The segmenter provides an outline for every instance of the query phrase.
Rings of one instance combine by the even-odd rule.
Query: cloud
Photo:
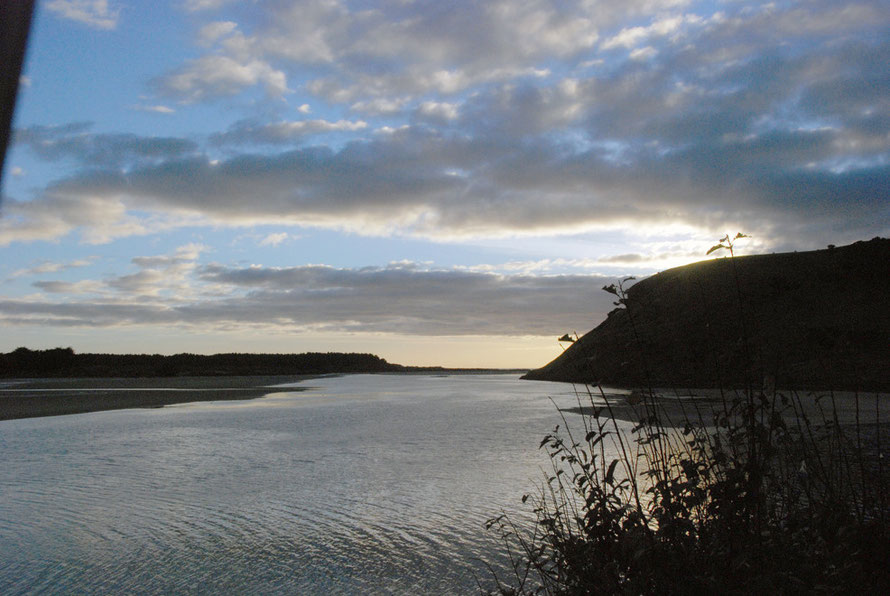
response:
[[[20,201],[10,198],[4,200],[4,212],[0,222],[0,247],[16,242],[56,241],[79,229],[81,241],[91,244],[103,244],[119,238],[142,235],[182,227],[205,224],[206,220],[182,214],[169,214],[159,213],[144,215],[129,214],[127,205],[117,197],[85,196],[75,196],[49,193],[29,201]]]
[[[274,98],[279,98],[290,92],[287,86],[287,78],[284,72],[274,68],[268,63],[262,60],[239,61],[227,56],[219,55],[208,55],[188,62],[179,69],[154,81],[153,86],[158,93],[188,103],[234,95],[254,85],[262,85],[267,95]]]
[[[144,163],[156,163],[194,153],[199,147],[194,141],[173,137],[143,137],[128,133],[106,134],[90,133],[91,123],[73,123],[59,126],[32,126],[15,130],[13,139],[16,144],[26,147],[39,157],[48,161],[70,159],[92,167],[97,166],[120,166]]]
[[[260,246],[277,246],[291,237],[291,235],[285,232],[278,233],[269,234],[262,239],[259,243]]]
[[[198,32],[198,44],[205,47],[209,47],[221,39],[233,33],[237,28],[237,23],[230,21],[215,21],[203,26]]]
[[[606,263],[619,263],[623,264],[628,263],[633,264],[647,261],[649,257],[638,253],[628,253],[624,254],[616,255],[601,258],[599,262]]]
[[[90,266],[95,259],[95,256],[87,259],[79,259],[67,262],[43,262],[24,269],[20,269],[15,271],[10,275],[10,279],[40,275],[62,271],[75,268]]]
[[[418,110],[419,114],[426,117],[448,121],[458,119],[459,111],[459,106],[455,103],[429,101],[425,101],[419,105]]]
[[[395,333],[410,335],[554,335],[571,329],[580,320],[594,320],[612,309],[610,297],[597,289],[613,279],[591,275],[531,276],[430,269],[414,264],[395,264],[381,268],[340,269],[324,266],[309,266],[277,269],[259,266],[233,268],[218,264],[194,268],[194,262],[175,258],[162,269],[157,262],[131,275],[106,280],[104,285],[119,292],[121,296],[71,297],[65,301],[0,299],[0,320],[7,324],[29,324],[73,326],[177,325],[197,329],[227,329],[266,328],[336,332]],[[94,286],[83,280],[72,286],[59,282],[38,282],[45,292],[83,291]],[[217,295],[199,292],[203,283],[217,290]],[[153,289],[158,283],[165,284],[162,290]]]
[[[51,294],[65,294],[69,295],[92,294],[102,291],[102,284],[91,280],[83,280],[77,282],[55,281],[39,281],[31,283],[34,287]]]
[[[60,17],[82,23],[96,29],[111,30],[117,27],[120,12],[119,8],[110,7],[108,0],[50,0],[42,5],[43,8]]]
[[[681,0],[633,0],[616,5],[585,0],[515,2],[508,0],[481,3],[470,0],[452,0],[447,11],[432,9],[428,3],[387,2],[375,4],[373,8],[343,0],[267,1],[243,21],[210,21],[197,31],[197,42],[207,47],[232,34],[221,46],[159,79],[158,89],[185,101],[213,100],[260,84],[272,96],[280,97],[287,87],[286,80],[308,80],[304,89],[328,101],[348,104],[365,113],[384,113],[409,107],[396,105],[408,97],[441,102],[429,94],[448,96],[468,92],[481,85],[532,77],[547,78],[547,74],[612,61],[614,50],[625,49],[638,59],[652,59],[667,47],[700,49],[702,62],[733,58],[745,60],[753,51],[819,37],[842,37],[886,23],[887,11],[877,2],[843,4],[822,0],[809,2],[724,4],[725,12],[713,12],[713,6]],[[700,43],[718,28],[726,38],[724,47],[704,48]],[[188,3],[194,9],[205,2]],[[276,82],[268,79],[275,72]]]
[[[242,121],[235,124],[226,132],[212,135],[210,140],[217,144],[284,144],[291,143],[306,136],[314,134],[337,132],[353,132],[367,129],[368,123],[361,120],[356,121],[340,120],[334,122],[321,119],[311,119],[296,121],[282,121],[264,124],[248,121]]]
[[[547,0],[478,2],[471,0],[452,0],[445,11],[424,3],[392,2],[374,4],[372,8],[344,0],[305,0],[298,2],[264,2],[256,13],[264,16],[239,23],[240,30],[249,32],[227,48],[202,57],[164,78],[162,88],[195,102],[233,94],[236,86],[199,84],[208,70],[202,62],[206,59],[220,60],[224,56],[243,64],[250,60],[272,65],[291,79],[302,78],[307,71],[321,74],[307,89],[332,101],[354,103],[432,92],[451,94],[466,90],[472,85],[549,72],[546,63],[575,59],[594,50],[602,28],[672,8],[682,3],[670,0],[631,0],[616,7],[584,0],[570,0],[556,4]],[[210,23],[196,35],[199,43],[206,45],[221,32],[221,25]],[[239,76],[238,91],[263,82]],[[211,2],[189,2],[187,8],[196,9]]]
[[[656,49],[650,46],[646,46],[644,47],[635,49],[630,52],[629,57],[632,60],[646,60],[655,56],[658,52]]]
[[[399,98],[379,98],[363,101],[359,101],[352,104],[351,109],[354,111],[361,112],[366,114],[379,116],[381,115],[396,114],[402,111],[406,105],[410,103],[411,97],[401,97]]]
[[[99,299],[106,301],[143,301],[156,302],[161,299],[165,304],[173,304],[194,297],[195,293],[191,275],[197,266],[197,260],[208,247],[198,244],[190,244],[179,247],[171,254],[134,257],[130,263],[136,267],[136,272],[120,275],[110,276],[100,280],[84,279],[76,281],[44,280],[33,282],[32,286],[46,293],[74,296],[88,294],[93,295],[92,300]],[[43,263],[30,269],[16,272],[12,277],[19,277],[27,275],[54,273],[91,264],[91,260],[66,263]]]
[[[234,3],[234,0],[184,0],[183,5],[186,10],[190,12],[196,12],[217,10],[228,4]]]
[[[361,75],[351,82],[339,76],[331,76],[315,79],[305,86],[307,90],[331,103],[350,103],[354,109],[383,113],[391,111],[393,106],[402,102],[407,103],[405,97],[414,97],[419,94],[432,93],[444,96],[455,96],[472,88],[488,84],[519,79],[539,79],[548,77],[552,72],[545,68],[528,67],[526,68],[492,68],[477,72],[471,72],[453,69],[445,69],[369,76]],[[370,97],[375,99],[364,99]]]
[[[343,330],[430,335],[548,335],[579,320],[591,320],[592,310],[603,316],[611,307],[607,295],[602,301],[590,300],[591,290],[600,287],[608,278],[586,275],[538,277],[523,275],[502,275],[451,270],[433,270],[397,264],[384,268],[341,269],[321,266],[311,266],[277,269],[258,267],[234,269],[212,264],[199,272],[203,280],[249,290],[249,299],[271,314],[295,324]],[[226,300],[227,307],[255,309],[239,300]]]
[[[174,109],[167,106],[161,105],[134,105],[133,108],[138,111],[150,112],[162,114],[169,114],[176,113]]]
[[[75,158],[90,167],[55,181],[31,202],[9,202],[10,218],[0,224],[0,241],[58,237],[79,229],[90,240],[190,224],[243,226],[263,224],[317,227],[382,235],[393,234],[445,240],[582,233],[614,229],[650,231],[674,225],[700,237],[740,229],[764,239],[764,246],[819,246],[890,233],[890,135],[888,9],[880,2],[839,5],[830,1],[778,4],[727,3],[724,13],[706,13],[707,6],[680,2],[633,2],[618,8],[592,3],[500,2],[463,4],[443,16],[421,11],[421,4],[386,3],[376,11],[355,11],[353,5],[332,0],[274,4],[264,21],[241,23],[215,49],[159,80],[167,84],[183,75],[174,95],[184,101],[210,100],[263,85],[266,74],[280,72],[281,93],[287,80],[300,81],[299,93],[315,93],[362,115],[362,119],[283,120],[273,109],[207,137],[203,147],[181,140],[92,134],[82,125],[19,131],[17,140],[45,159]],[[592,22],[590,31],[576,30],[575,18]],[[558,35],[529,35],[552,27]],[[95,222],[79,214],[96,213]]]
[[[604,41],[600,47],[605,50],[621,47],[628,49],[633,49],[653,37],[666,37],[670,36],[676,39],[681,33],[685,27],[700,25],[704,24],[704,18],[694,14],[668,16],[657,20],[646,26],[624,28],[617,34]]]
[[[645,253],[627,253],[602,257],[595,260],[595,268],[600,269],[607,267],[620,267],[625,270],[642,269],[664,269],[683,265],[706,258],[703,242],[699,242],[693,249],[675,246],[660,249],[657,245],[652,247],[654,251]],[[740,246],[740,250],[736,254],[747,254],[751,252],[751,244]]]
[[[142,268],[157,269],[167,269],[184,264],[189,264],[197,260],[202,253],[207,251],[209,247],[196,243],[192,243],[178,247],[172,254],[149,256],[140,256],[132,258],[132,263]]]
[[[409,129],[365,141],[351,142],[339,151],[316,146],[270,155],[240,155],[218,162],[199,157],[137,167],[125,172],[91,172],[56,183],[41,202],[9,203],[10,215],[21,215],[23,232],[30,216],[68,232],[77,224],[107,236],[113,222],[126,227],[127,211],[149,212],[170,220],[189,217],[224,225],[283,224],[346,229],[366,234],[406,234],[437,238],[542,234],[610,228],[637,228],[679,222],[705,233],[731,225],[766,236],[797,233],[803,226],[841,241],[873,236],[888,207],[883,199],[890,190],[890,166],[878,162],[846,162],[840,169],[838,147],[850,134],[842,129],[776,131],[733,136],[732,123],[714,122],[717,129],[695,139],[682,120],[659,121],[656,114],[652,127],[668,126],[671,136],[659,134],[657,143],[575,146],[535,137],[519,142],[509,126],[470,138]],[[80,214],[98,210],[105,205],[95,222]],[[728,119],[742,110],[721,105]],[[871,153],[886,151],[880,144]],[[694,109],[708,106],[704,99]],[[629,105],[640,99],[625,98]]]

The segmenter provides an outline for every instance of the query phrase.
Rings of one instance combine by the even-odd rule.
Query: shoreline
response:
[[[244,400],[257,399],[282,390],[293,391],[305,391],[308,387],[277,387],[283,384],[300,382],[329,375],[305,375],[219,376],[125,378],[77,378],[5,379],[0,382],[0,421],[136,408],[155,408],[191,402]]]
[[[451,376],[466,374],[515,374],[525,369],[439,369],[423,370],[417,369],[397,372],[346,372],[284,375],[251,375],[229,376],[223,375],[156,377],[88,377],[0,378],[0,421],[76,414],[132,408],[158,408],[170,405],[196,402],[246,400],[258,399],[285,389],[277,386],[288,383],[297,383],[316,378],[354,374]],[[289,392],[306,391],[309,387],[286,387]]]
[[[883,426],[890,422],[890,393],[879,391],[843,391],[779,390],[775,393],[781,404],[781,396],[793,397],[795,406],[803,415],[813,420],[828,420],[843,425],[864,424],[879,424]],[[723,409],[724,403],[720,389],[699,389],[677,392],[656,387],[654,391],[656,407],[666,426],[682,427],[688,417],[694,420],[711,423],[713,414]],[[647,412],[640,393],[626,389],[607,387],[605,396],[616,419],[636,424]],[[601,415],[608,416],[611,410],[605,407],[599,394],[594,393],[595,403],[562,408],[562,411],[578,415],[591,415],[601,408]],[[798,418],[793,409],[783,409],[779,409],[786,422]],[[725,390],[726,401],[742,396],[742,390]]]

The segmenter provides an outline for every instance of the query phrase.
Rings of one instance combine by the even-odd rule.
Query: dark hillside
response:
[[[627,292],[627,309],[618,309],[551,363],[524,376],[528,379],[600,383],[621,386],[644,386],[648,384],[682,388],[743,386],[746,376],[758,384],[767,376],[774,376],[777,386],[804,389],[845,389],[890,390],[890,239],[879,239],[816,251],[713,259],[665,271],[634,284]],[[738,276],[741,296],[739,300],[733,268]]]

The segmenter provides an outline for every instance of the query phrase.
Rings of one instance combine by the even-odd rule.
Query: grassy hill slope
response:
[[[741,387],[747,378],[758,384],[766,377],[774,377],[777,386],[804,389],[843,389],[890,390],[890,239],[878,239],[815,251],[713,259],[661,272],[628,288],[626,308],[616,309],[597,327],[586,334],[550,364],[526,374],[527,379],[582,382],[598,382],[615,386]]]

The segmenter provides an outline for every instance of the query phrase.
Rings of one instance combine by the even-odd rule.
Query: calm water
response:
[[[254,401],[199,403],[157,409],[133,410],[0,422],[0,592],[155,593],[475,593],[478,589],[474,574],[487,581],[490,576],[479,558],[501,565],[495,533],[484,530],[485,520],[503,511],[526,511],[519,498],[539,481],[545,458],[537,449],[540,438],[561,420],[547,396],[568,407],[576,402],[569,385],[521,381],[506,375],[417,376],[358,375],[311,380],[309,392],[279,393]]]

